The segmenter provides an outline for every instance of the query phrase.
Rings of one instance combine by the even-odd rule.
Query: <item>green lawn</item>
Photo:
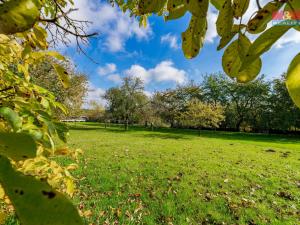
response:
[[[82,179],[79,188],[82,192],[76,202],[80,201],[83,210],[92,210],[92,215],[87,221],[92,224],[103,224],[106,220],[108,224],[255,224],[300,224],[300,138],[283,136],[214,132],[203,132],[199,138],[197,131],[189,131],[166,129],[153,131],[136,128],[126,132],[117,127],[105,129],[101,125],[90,123],[78,125],[71,130],[69,142],[70,146],[85,149],[85,162],[77,173],[78,177]]]
[[[81,167],[76,173],[77,177],[81,179],[79,188],[81,192],[74,201],[84,210],[91,210],[92,214],[87,220],[87,224],[175,224],[179,225],[190,224],[300,224],[300,137],[217,132],[203,131],[199,138],[197,131],[183,130],[163,129],[152,131],[139,128],[133,128],[126,132],[121,128],[115,127],[106,129],[101,125],[94,123],[81,123],[71,129],[69,143],[71,147],[85,149],[85,156]]]

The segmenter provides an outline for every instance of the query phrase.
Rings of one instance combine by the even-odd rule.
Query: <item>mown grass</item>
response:
[[[76,176],[80,180],[78,188],[80,192],[73,201],[85,212],[92,211],[86,220],[86,224],[174,224],[178,225],[191,224],[300,224],[300,137],[203,131],[199,137],[197,131],[169,129],[158,129],[153,131],[141,128],[132,128],[127,132],[119,127],[112,127],[105,129],[101,124],[93,123],[79,123],[70,130],[69,146],[76,148],[81,148],[85,150],[85,155],[80,168],[76,172]]]
[[[132,128],[127,132],[118,127],[111,127],[106,129],[101,125],[94,123],[84,123],[72,128],[69,142],[72,147],[85,149],[85,159],[83,165],[76,173],[81,180],[79,190],[83,192],[75,201],[80,204],[83,211],[91,210],[92,214],[86,221],[90,224],[215,224],[300,224],[300,138],[284,136],[218,132],[203,131],[199,137],[197,131],[185,130],[163,129],[152,131],[141,128]]]

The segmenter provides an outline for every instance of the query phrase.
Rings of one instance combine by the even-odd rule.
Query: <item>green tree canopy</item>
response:
[[[128,129],[128,124],[134,122],[137,116],[137,112],[147,103],[147,97],[144,93],[144,89],[143,82],[139,78],[129,77],[125,77],[121,86],[113,88],[108,89],[105,94],[104,97],[108,104],[107,109],[110,114],[115,118],[125,123],[125,129]]]
[[[197,128],[199,129],[204,128],[218,128],[220,124],[224,119],[224,111],[223,107],[219,104],[213,104],[201,102],[201,101],[197,99],[193,99],[187,103],[187,107],[185,112],[181,113],[179,117],[179,119],[182,124]]]
[[[56,72],[52,65],[53,59],[48,57],[44,60],[35,66],[35,68],[30,70],[32,82],[46,89],[54,94],[56,101],[65,105],[68,111],[67,116],[75,116],[80,114],[81,108],[84,102],[84,98],[87,93],[87,88],[88,82],[87,77],[83,74],[76,72],[75,70],[69,61],[65,61],[62,65],[69,75],[69,85],[66,89],[63,85],[57,78]],[[59,118],[64,118],[66,115],[59,111],[54,114]]]

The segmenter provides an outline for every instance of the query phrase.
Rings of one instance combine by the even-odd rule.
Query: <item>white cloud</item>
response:
[[[116,64],[112,63],[108,63],[104,65],[106,66],[98,67],[97,71],[100,76],[106,76],[106,80],[107,79],[117,84],[120,84],[122,82],[122,78],[121,77],[117,72],[117,68]]]
[[[150,81],[159,82],[174,82],[180,84],[184,84],[187,80],[187,75],[185,71],[183,70],[177,69],[172,61],[166,60],[168,61],[163,61],[157,65],[153,68],[149,69],[148,70],[143,67],[139,65],[132,65],[131,68],[125,71],[125,75],[129,76],[138,77],[146,83],[149,83]]]
[[[178,38],[176,35],[173,35],[170,33],[167,34],[162,36],[161,39],[161,43],[165,43],[169,45],[171,47],[169,48],[175,49],[179,49]]]
[[[109,4],[104,2],[99,2],[91,0],[74,0],[74,8],[80,9],[70,14],[70,17],[78,20],[89,21],[91,22],[90,26],[86,30],[87,33],[92,32],[98,32],[101,39],[99,42],[102,47],[111,52],[125,51],[125,44],[128,39],[132,38],[136,38],[139,40],[145,39],[147,40],[152,33],[150,25],[145,28],[139,27],[139,23],[136,18],[130,17],[128,13],[123,13],[118,7],[113,7]],[[72,43],[70,44],[75,44],[75,38],[70,37]]]
[[[290,30],[275,43],[275,47],[278,48],[280,48],[284,46],[284,45],[291,44],[299,44],[300,42],[300,32],[293,29]]]
[[[187,73],[183,70],[180,70],[174,67],[172,61],[163,61],[154,68],[150,70],[149,71],[156,81],[160,82],[165,81],[172,81],[181,84],[185,83],[187,79],[186,74]]]
[[[218,36],[216,29],[216,23],[218,15],[217,12],[213,11],[211,7],[209,7],[207,21],[208,29],[206,34],[205,41],[209,43],[213,43],[215,38]]]
[[[125,75],[128,76],[137,77],[141,79],[144,83],[148,83],[150,80],[150,76],[149,71],[148,71],[143,67],[139,65],[132,65],[131,68],[125,71]]]
[[[104,93],[105,95],[105,90],[101,88],[98,88],[90,82],[88,84],[88,91],[85,97],[85,99],[84,103],[83,108],[89,108],[90,106],[90,102],[93,101],[94,101],[102,105],[105,105],[106,103],[104,99],[103,98]]]
[[[148,97],[150,98],[155,94],[152,92],[148,91],[144,90],[144,94]]]
[[[119,74],[111,74],[106,78],[109,80],[117,84],[120,84],[122,81],[122,79]]]
[[[104,76],[115,72],[117,69],[117,68],[116,64],[112,63],[107,63],[106,65],[102,67],[98,67],[97,71],[100,76]]]

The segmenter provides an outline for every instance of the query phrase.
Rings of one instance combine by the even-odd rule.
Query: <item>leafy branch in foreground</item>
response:
[[[58,110],[62,113],[67,113],[66,107],[57,101],[54,95],[45,89],[33,83],[31,74],[39,64],[47,60],[64,87],[69,87],[70,79],[68,72],[63,66],[64,57],[55,51],[49,51],[48,33],[51,34],[49,24],[53,24],[56,29],[55,34],[65,38],[66,34],[75,36],[77,40],[84,40],[96,34],[86,34],[84,30],[83,21],[76,21],[69,18],[69,12],[76,10],[72,8],[73,2],[65,0],[2,0],[0,4],[0,180],[1,186],[14,208],[17,216],[21,223],[27,225],[82,224],[82,221],[76,209],[68,199],[60,192],[64,192],[72,196],[74,192],[74,179],[68,170],[76,169],[76,165],[62,167],[49,157],[59,154],[68,155],[76,158],[81,151],[72,151],[67,148],[58,149],[55,140],[59,139],[66,143],[68,131],[67,126],[56,119],[53,112]],[[64,10],[70,8],[68,12]],[[58,36],[55,41],[59,41]]]
[[[182,34],[182,49],[186,58],[193,58],[197,56],[203,46],[207,29],[207,20],[209,4],[213,5],[219,12],[218,17],[216,22],[217,32],[220,37],[220,42],[218,48],[220,50],[226,47],[222,59],[222,65],[224,70],[227,75],[238,82],[244,83],[253,80],[257,77],[261,70],[262,65],[261,56],[265,53],[270,50],[274,43],[290,30],[293,29],[300,31],[300,24],[292,25],[289,23],[268,27],[274,15],[282,9],[288,11],[291,17],[299,21],[298,14],[300,10],[300,1],[296,0],[269,0],[266,4],[262,6],[259,0],[256,1],[257,5],[257,10],[250,12],[251,17],[244,25],[245,13],[249,7],[250,0],[204,0],[200,1],[196,0],[155,0],[151,1],[147,0],[109,0],[113,5],[117,3],[123,11],[130,11],[130,14],[135,16],[140,19],[141,24],[146,24],[147,17],[153,14],[164,17],[165,21],[174,20],[182,17],[189,12],[191,17],[188,27]],[[299,74],[300,62],[297,55],[289,68],[286,82],[289,93],[295,103],[300,107],[300,80],[294,75]],[[250,40],[249,35],[257,37],[252,43]]]

